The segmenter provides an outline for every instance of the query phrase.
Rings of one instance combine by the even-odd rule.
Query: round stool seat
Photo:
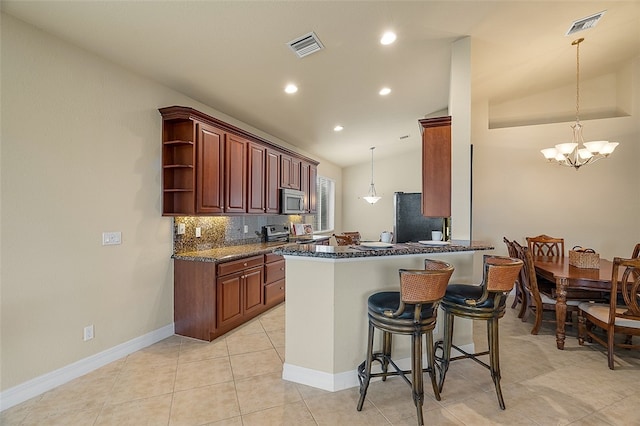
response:
[[[371,314],[385,315],[385,312],[395,312],[398,308],[400,304],[400,292],[394,291],[390,291],[388,292],[379,292],[372,295],[368,298],[368,309]],[[421,318],[431,318],[433,315],[433,304],[423,304],[421,310]],[[407,309],[395,318],[397,320],[409,320],[413,321],[414,317],[414,311]]]
[[[480,300],[484,290],[482,286],[478,285],[458,284],[450,284],[447,288],[445,295],[442,302],[443,304],[454,305],[469,306],[466,300]],[[503,307],[506,303],[506,299],[499,299],[499,304],[495,307],[495,298],[489,297],[482,302],[478,303],[473,306],[475,308],[485,308],[494,309]]]

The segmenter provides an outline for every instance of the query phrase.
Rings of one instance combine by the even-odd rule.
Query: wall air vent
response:
[[[568,36],[587,29],[594,27],[602,17],[606,11],[606,10],[595,14],[578,20],[573,22],[570,27],[566,34]]]
[[[300,58],[307,56],[320,50],[324,49],[324,47],[317,36],[313,31],[303,36],[297,38],[287,43],[288,46],[293,50],[296,55]]]

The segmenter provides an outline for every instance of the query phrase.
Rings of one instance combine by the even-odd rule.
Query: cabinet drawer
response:
[[[269,254],[265,254],[265,263],[269,263],[278,261],[283,260],[284,260],[284,256],[275,254],[273,253],[267,253]]]
[[[264,259],[262,255],[244,258],[237,260],[218,264],[217,272],[218,276],[228,275],[229,274],[240,271],[244,269],[262,265],[264,261]]]
[[[265,285],[265,304],[269,305],[274,302],[279,302],[284,300],[285,294],[285,280],[281,280],[270,284]]]
[[[266,264],[265,267],[265,283],[269,284],[274,282],[285,278],[285,260],[280,261]]]

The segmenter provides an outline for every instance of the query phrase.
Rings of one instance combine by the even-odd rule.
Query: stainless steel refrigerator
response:
[[[414,242],[425,240],[432,240],[431,231],[442,231],[445,239],[447,239],[449,234],[447,227],[448,222],[448,218],[442,218],[424,217],[421,212],[422,198],[422,193],[414,193],[394,192],[394,239],[395,243]]]

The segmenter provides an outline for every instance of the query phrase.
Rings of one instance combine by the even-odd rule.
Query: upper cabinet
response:
[[[197,181],[196,212],[205,214],[208,213],[214,214],[224,212],[224,163],[225,141],[225,132],[212,126],[202,123],[197,123],[197,141],[196,145],[197,157],[196,167],[197,173]]]
[[[298,189],[307,192],[313,187],[313,194],[309,193],[309,211],[315,211],[315,172],[318,163],[229,124],[188,107],[173,106],[159,109],[163,119],[162,160],[163,215],[174,216],[230,214],[278,214],[280,201],[279,192],[280,187]],[[304,162],[306,166],[304,177],[305,183],[301,188],[301,166]],[[313,182],[309,182],[311,168],[313,168]]]
[[[422,215],[428,217],[451,217],[451,116],[419,120],[422,130]]]
[[[301,170],[300,172],[301,160],[293,155],[281,154],[281,173],[280,186],[284,188],[300,190],[301,189],[300,184]]]
[[[302,161],[300,167],[300,190],[304,192],[304,210],[310,214],[315,214],[317,210],[317,183],[316,179],[317,175],[317,166],[306,161]]]

